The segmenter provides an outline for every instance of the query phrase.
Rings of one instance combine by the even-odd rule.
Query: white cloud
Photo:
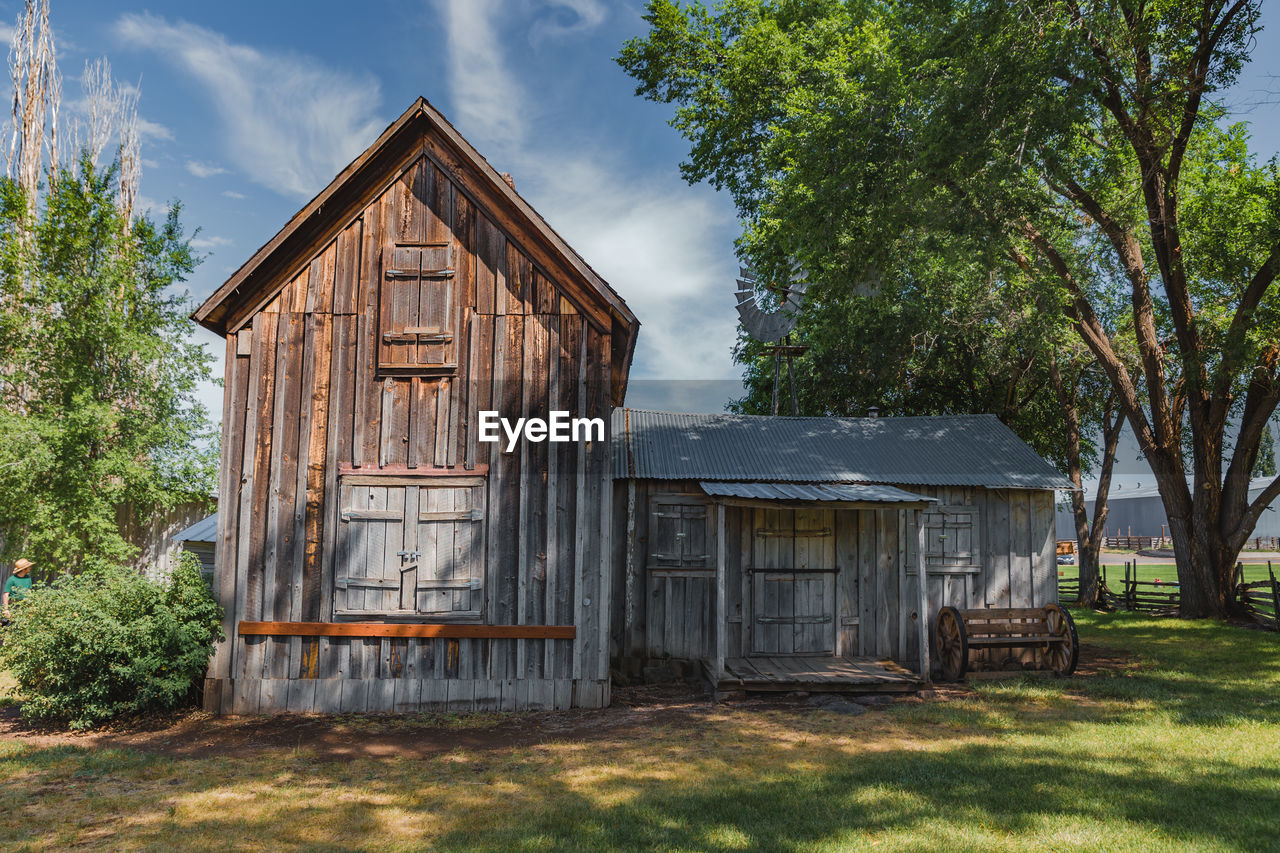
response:
[[[532,152],[513,170],[518,185],[531,184],[526,196],[566,240],[624,298],[643,324],[636,361],[637,375],[664,377],[713,377],[735,375],[730,356],[738,325],[732,288],[737,265],[732,254],[733,210],[705,188],[690,188],[674,177],[637,178],[605,152],[579,149],[562,159],[551,151]]]
[[[608,9],[598,0],[548,0],[543,4],[543,14],[534,24],[530,31],[530,41],[536,43],[547,37],[562,37],[592,30],[605,20]]]
[[[134,213],[149,215],[155,219],[160,219],[168,214],[169,205],[152,198],[145,195],[140,195],[136,197],[134,204]]]
[[[553,129],[535,126],[536,119],[519,108],[529,97],[507,66],[507,46],[489,22],[512,19],[512,8],[498,0],[435,0],[445,14],[448,35],[450,100],[460,128],[492,160],[513,173],[518,189],[627,302],[643,323],[634,372],[637,377],[724,377],[738,374],[730,359],[737,323],[732,287],[737,267],[731,248],[736,222],[732,206],[705,187],[690,188],[673,173],[640,176],[610,148],[575,145]],[[604,10],[592,0],[552,0],[539,8],[563,7],[579,17],[545,32],[562,36],[593,27],[603,19]]]
[[[206,251],[222,247],[227,247],[233,245],[233,241],[229,238],[218,236],[205,236],[201,235],[190,240],[191,247],[202,251]]]
[[[156,141],[172,141],[174,137],[171,130],[162,124],[138,117],[137,122],[137,128],[141,138]]]
[[[236,200],[243,200],[247,197],[242,193],[231,190],[223,190],[222,195],[228,198]]]
[[[448,36],[449,72],[455,122],[470,135],[494,146],[500,144],[509,151],[521,143],[525,128],[524,99],[520,96],[519,85],[506,67],[501,50],[504,44],[492,23],[502,19],[504,0],[434,0],[441,14]]]
[[[191,160],[186,163],[186,169],[189,173],[198,178],[207,178],[230,173],[227,169],[212,164]]]
[[[194,78],[216,109],[224,128],[226,157],[252,180],[282,194],[307,199],[325,185],[379,133],[386,122],[376,116],[380,102],[380,84],[371,74],[344,72],[327,67],[312,57],[276,51],[266,52],[244,44],[233,43],[220,33],[186,22],[174,22],[149,14],[126,14],[116,22],[115,31],[127,44],[160,54],[167,62]]]

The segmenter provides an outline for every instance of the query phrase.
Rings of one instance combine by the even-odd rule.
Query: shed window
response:
[[[384,252],[378,316],[379,333],[378,362],[380,370],[391,372],[451,372],[457,367],[455,274],[449,244],[431,246],[395,247]]]
[[[922,514],[926,546],[925,555],[926,571],[930,573],[970,573],[979,571],[979,515],[977,507],[965,505],[934,506]]]
[[[708,507],[696,498],[679,496],[657,496],[651,502],[651,508],[648,540],[649,548],[648,567],[660,569],[692,569],[713,570],[715,566],[710,546],[712,539],[708,530]]]
[[[484,529],[484,479],[451,477],[427,480],[417,485],[380,486],[371,479],[342,482],[334,597],[334,617],[419,616],[477,619],[483,611]]]

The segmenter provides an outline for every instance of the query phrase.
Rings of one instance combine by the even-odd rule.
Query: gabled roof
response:
[[[587,318],[599,324],[606,318],[616,339],[614,350],[615,372],[621,367],[623,382],[633,353],[639,322],[621,297],[549,225],[458,132],[430,103],[420,97],[363,152],[247,261],[192,314],[194,320],[220,335],[234,330],[285,286],[293,270],[326,244],[409,164],[425,152],[485,210],[560,284],[578,287],[570,296],[593,301]]]
[[[1072,485],[993,415],[861,418],[792,417],[673,413],[616,409],[612,421],[614,477],[620,478],[812,483],[872,483],[911,486],[978,486],[991,488],[1070,489]]]

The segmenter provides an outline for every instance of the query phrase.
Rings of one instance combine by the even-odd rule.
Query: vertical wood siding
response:
[[[650,557],[665,531],[654,529],[654,506],[681,500],[713,505],[695,483],[621,480],[614,486],[613,534],[625,540],[612,549],[612,575],[614,587],[639,591],[629,605],[624,597],[614,603],[613,655],[623,658],[669,657],[712,661],[716,619],[725,621],[725,657],[765,654],[808,653],[821,647],[839,655],[891,658],[913,668],[919,660],[917,545],[912,510],[878,509],[749,508],[730,505],[726,512],[725,551],[724,613],[715,613],[714,573],[665,568]],[[939,501],[932,518],[952,539],[930,563],[925,579],[930,619],[944,604],[963,608],[1037,606],[1057,601],[1052,492],[974,488],[903,487]],[[822,569],[830,565],[838,570],[833,576],[789,574],[784,569]],[[791,531],[791,535],[760,535],[761,531]]]
[[[228,335],[217,591],[228,617],[210,670],[208,707],[224,712],[448,710],[598,706],[608,702],[608,626],[604,497],[612,492],[606,442],[522,444],[510,455],[477,439],[478,411],[493,408],[508,416],[545,416],[552,408],[609,421],[610,337],[581,314],[520,248],[519,235],[506,233],[426,156],[411,166],[295,274],[240,332]],[[469,565],[437,570],[437,584],[458,586],[461,578],[480,578],[480,591],[449,590],[458,610],[491,624],[575,624],[574,640],[316,638],[237,637],[238,621],[333,620],[335,580],[352,575],[343,544],[342,472],[426,475],[443,470],[482,475],[483,534],[464,540],[447,531],[453,559]],[[379,291],[384,257],[398,244],[447,244],[457,311],[446,319],[455,336],[449,348],[420,346],[418,360],[439,361],[446,350],[459,367],[446,375],[379,374]],[[452,498],[432,494],[418,513],[453,511]],[[340,597],[368,596],[385,592],[348,587]],[[396,547],[379,550],[379,560],[410,542],[402,530]],[[431,322],[442,326],[441,306],[429,300]],[[406,489],[383,488],[389,502],[404,498]],[[415,538],[436,535],[425,521],[413,530]]]

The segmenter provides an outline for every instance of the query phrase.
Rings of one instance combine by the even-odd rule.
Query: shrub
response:
[[[185,553],[167,581],[153,582],[132,569],[110,569],[65,576],[42,588],[38,587],[12,607],[12,623],[4,632],[0,660],[15,677],[23,699],[22,714],[32,720],[66,724],[75,729],[89,728],[126,715],[174,708],[189,695],[194,681],[204,675],[214,643],[221,637],[221,610],[200,574],[198,560]]]

